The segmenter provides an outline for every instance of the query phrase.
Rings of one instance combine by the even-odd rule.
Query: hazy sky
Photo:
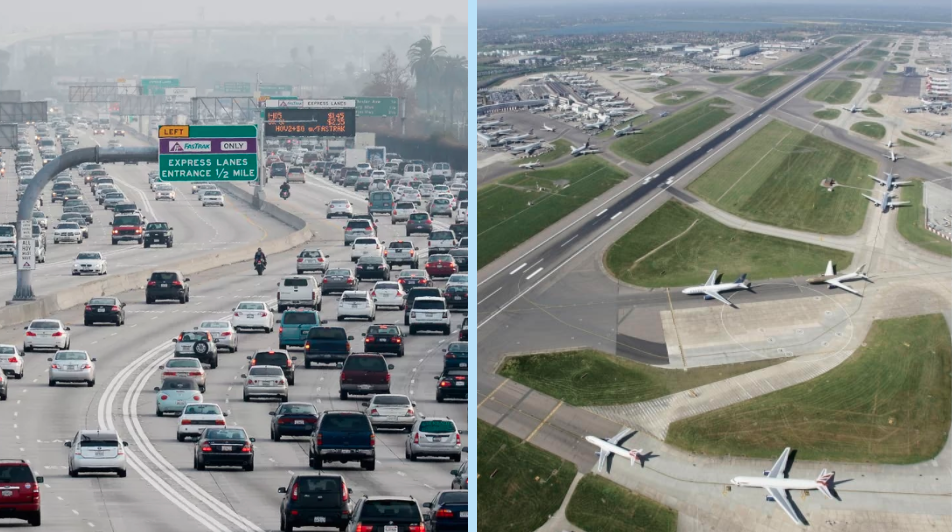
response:
[[[875,5],[900,5],[904,3],[893,0],[837,0],[829,1],[807,0],[803,1],[793,0],[699,0],[664,2],[656,0],[599,0],[589,3],[601,5],[622,4],[628,7],[640,4],[646,4],[655,6],[663,4],[672,8],[676,8],[680,5],[701,4],[711,5],[732,6],[748,4],[774,4],[795,6],[800,5],[862,5],[866,6]],[[515,2],[511,0],[478,0],[478,7],[492,7],[497,8],[506,6],[519,7],[526,5],[576,5],[583,9],[586,3],[579,0],[519,0]],[[949,0],[915,0],[915,6],[934,6],[948,8]]]
[[[400,20],[414,21],[423,19],[430,15],[442,18],[451,16],[463,24],[467,19],[467,4],[465,0],[401,0],[397,2],[382,0],[365,0],[332,2],[324,0],[282,0],[278,3],[249,0],[50,0],[40,1],[24,0],[2,0],[0,7],[0,29],[7,31],[21,31],[34,28],[83,30],[92,29],[172,24],[177,25],[201,19],[203,11],[205,23],[301,23],[314,18],[322,22],[330,14],[340,21],[380,20],[381,15],[392,21],[398,11]]]

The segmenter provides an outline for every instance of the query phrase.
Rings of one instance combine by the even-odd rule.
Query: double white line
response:
[[[126,427],[139,451],[125,451],[132,468],[136,471],[161,494],[212,532],[228,532],[236,530],[247,532],[265,532],[260,527],[240,515],[204,490],[161,456],[151,443],[137,419],[137,402],[145,382],[169,354],[173,342],[166,342],[147,352],[125,367],[110,381],[98,405],[98,421],[100,426],[115,431],[113,405],[120,391],[128,379],[141,369],[123,400],[122,414]],[[174,487],[151,468],[162,473],[179,487]],[[136,455],[139,452],[151,463],[151,467]],[[191,494],[190,498],[179,493],[180,488]],[[200,508],[192,500],[202,502],[206,508]],[[223,524],[218,517],[230,523],[230,525]]]

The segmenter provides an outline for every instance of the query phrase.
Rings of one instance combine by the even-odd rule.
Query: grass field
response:
[[[908,132],[902,131],[902,135],[922,143],[930,145],[935,145],[935,143],[924,138],[920,136]]]
[[[881,118],[884,116],[883,115],[873,108],[867,108],[860,112],[866,116],[872,118]]]
[[[917,148],[921,146],[918,146],[918,145],[900,138],[897,141],[898,146],[903,147],[912,147]]]
[[[796,77],[791,75],[766,75],[751,79],[735,87],[736,90],[749,94],[756,97],[765,97],[774,91],[792,81]]]
[[[889,55],[888,51],[876,48],[866,47],[857,54],[860,57],[865,57],[870,58],[876,60],[881,60],[885,58]]]
[[[827,58],[831,58],[845,49],[845,46],[827,46],[813,49],[814,53],[819,53],[827,57]]]
[[[825,80],[818,83],[805,93],[804,97],[811,100],[818,101],[830,104],[846,104],[850,103],[852,99],[860,88],[860,83],[854,81],[842,80]]]
[[[502,430],[482,421],[477,421],[478,435],[479,490],[477,495],[478,509],[478,530],[485,532],[507,531],[518,532],[535,530],[541,526],[557,511],[565,497],[577,471],[575,464],[562,459],[529,443],[523,443],[517,438]]]
[[[554,161],[570,152],[570,143],[563,139],[558,139],[553,142],[553,149],[538,156],[518,159],[511,162],[512,165],[517,166],[529,162],[533,162],[548,163]]]
[[[796,71],[804,71],[813,69],[828,59],[827,56],[821,53],[813,53],[799,57],[775,70],[783,72]]]
[[[658,95],[654,97],[655,101],[664,105],[677,105],[685,103],[694,99],[703,94],[703,91],[691,90],[684,90],[680,91],[675,91]]]
[[[861,121],[853,124],[850,129],[853,131],[868,137],[876,139],[882,139],[885,135],[886,131],[884,126],[875,122]]]
[[[774,460],[779,451],[788,446],[798,450],[797,460],[833,461],[908,464],[926,461],[936,456],[944,445],[950,425],[950,369],[950,350],[949,329],[941,314],[875,321],[864,343],[844,363],[815,379],[732,406],[673,423],[667,435],[666,442],[696,453],[711,455],[748,456]]]
[[[898,57],[909,58],[910,56],[910,54],[909,53],[901,52],[894,52],[894,57]]]
[[[694,181],[688,188],[716,207],[750,220],[777,226],[825,234],[851,235],[860,229],[867,210],[867,200],[853,190],[831,192],[819,186],[822,179],[833,178],[840,184],[869,190],[870,184],[865,176],[877,172],[876,163],[869,158],[837,144],[775,120],[760,130]]]
[[[662,369],[628,360],[594,350],[583,350],[546,354],[526,355],[507,358],[498,374],[572,405],[580,406],[612,405],[644,401],[661,397],[767,367],[779,361],[773,360],[695,368],[686,371]]]
[[[847,76],[851,79],[864,79],[868,76],[861,74],[851,74]]]
[[[587,531],[636,532],[677,532],[678,514],[675,510],[642,496],[603,477],[590,473],[579,481],[566,509],[566,518],[573,524]],[[615,464],[621,464],[619,459]]]
[[[626,173],[600,158],[594,157],[581,157],[563,165],[520,173],[478,189],[477,213],[482,227],[477,237],[480,248],[478,269],[494,260],[628,177]],[[547,189],[540,192],[539,187]]]
[[[719,75],[717,76],[712,76],[707,78],[707,80],[713,83],[724,84],[728,84],[733,82],[740,78],[739,76],[727,75]]]
[[[860,38],[861,37],[849,35],[838,36],[832,37],[826,40],[827,43],[846,46],[849,46],[859,42]]]
[[[882,94],[878,93],[873,93],[868,97],[868,101],[871,103],[876,103],[880,102],[883,98]]]
[[[643,129],[642,133],[625,137],[611,144],[610,149],[620,156],[647,164],[653,163],[734,114],[723,107],[732,105],[722,98],[711,98],[681,110]]]
[[[613,244],[604,256],[605,265],[614,276],[625,282],[646,287],[669,287],[701,285],[715,268],[725,275],[725,282],[729,282],[742,273],[747,273],[755,280],[782,278],[815,273],[818,266],[831,259],[836,263],[849,264],[852,257],[851,253],[765,235],[730,228],[677,201],[671,200],[651,214]]]
[[[838,118],[841,113],[840,109],[823,109],[817,111],[813,113],[813,116],[819,119],[826,120],[832,120]]]
[[[928,230],[925,226],[925,210],[923,204],[923,183],[915,179],[912,184],[900,188],[901,201],[911,201],[912,205],[897,208],[897,227],[901,235],[908,241],[922,248],[944,256],[952,256],[952,242],[938,236]]]
[[[908,63],[909,59],[908,58],[898,57],[899,58],[894,58],[893,57],[892,62],[897,65],[904,65]]]
[[[868,46],[875,48],[888,48],[892,41],[892,40],[886,37],[879,37]]]
[[[853,60],[843,64],[838,70],[842,71],[865,72],[875,69],[877,65],[877,61],[867,60]]]
[[[654,80],[659,80],[664,83],[664,87],[659,85],[634,89],[638,92],[647,93],[651,93],[666,89],[666,88],[680,84],[680,82],[672,78],[668,77],[662,77],[660,78],[651,78]]]
[[[911,51],[913,48],[913,46],[909,45],[900,45],[898,48],[898,50],[903,51]]]

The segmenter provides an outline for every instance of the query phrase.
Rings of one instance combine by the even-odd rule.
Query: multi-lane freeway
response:
[[[191,302],[145,305],[143,290],[113,295],[128,303],[125,327],[83,326],[81,306],[51,315],[70,326],[72,349],[84,349],[97,358],[96,386],[47,386],[48,353],[26,353],[25,378],[10,381],[9,400],[0,404],[0,446],[2,457],[27,459],[44,479],[42,494],[43,529],[63,531],[90,530],[238,530],[254,531],[278,529],[281,498],[276,488],[286,486],[292,473],[308,471],[308,438],[269,441],[270,415],[278,401],[242,402],[242,374],[248,370],[246,356],[257,350],[277,347],[279,333],[241,332],[238,353],[220,353],[220,366],[209,370],[204,402],[221,404],[230,425],[244,427],[255,440],[255,470],[192,470],[193,442],[176,442],[176,417],[156,417],[153,387],[160,384],[157,368],[172,355],[172,338],[208,319],[229,319],[235,304],[246,299],[274,303],[275,286],[282,277],[295,274],[297,249],[268,256],[268,268],[258,277],[250,260],[190,275]],[[109,247],[103,227],[107,219],[98,212],[91,239],[80,246],[64,244],[53,246],[36,284],[40,296],[74,281],[67,269],[76,250],[95,249],[108,252],[110,273],[152,264],[158,271],[169,256],[202,253],[290,233],[291,229],[228,196],[226,208],[202,208],[187,186],[177,186],[178,200],[157,205],[149,196],[145,165],[109,167],[125,192],[142,191],[137,202],[156,218],[171,222],[176,231],[174,248],[143,249],[133,245]],[[425,503],[439,490],[449,489],[457,463],[441,459],[421,459],[412,463],[404,458],[405,433],[381,431],[377,434],[375,471],[363,471],[353,464],[332,464],[324,469],[344,475],[356,495],[411,495]],[[391,392],[411,396],[420,415],[452,418],[467,437],[466,401],[435,402],[436,377],[443,368],[443,347],[455,337],[464,317],[452,314],[452,334],[424,333],[406,338],[406,357],[393,359]],[[331,266],[351,267],[349,247],[343,246],[343,220],[324,218],[324,203],[337,198],[351,198],[360,213],[366,197],[330,184],[325,178],[309,176],[306,185],[294,185],[291,198],[280,206],[305,218],[316,236],[306,246],[317,247],[331,256]],[[115,428],[128,444],[128,476],[67,476],[65,442],[82,428]],[[357,409],[366,398],[339,399],[339,369],[305,369],[300,364],[289,400],[313,403],[318,410]],[[379,236],[382,240],[405,239],[404,228],[380,217]],[[0,329],[0,343],[21,345],[23,331],[13,326]],[[375,323],[402,323],[403,313],[397,310],[377,310]],[[360,320],[341,323],[358,342],[370,324]],[[326,296],[321,316],[334,322],[337,312],[337,296]],[[277,183],[268,187],[271,201],[277,201]],[[425,237],[416,236],[416,244],[425,251]],[[370,289],[374,281],[364,281],[359,288]],[[291,352],[303,360],[301,351]]]

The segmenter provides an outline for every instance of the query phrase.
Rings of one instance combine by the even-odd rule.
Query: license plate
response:
[[[168,284],[166,283],[162,283],[160,286],[164,288],[167,288],[168,286]]]
[[[384,526],[384,532],[399,532],[399,527],[397,526]]]
[[[104,313],[105,311],[105,309],[101,308],[97,310],[99,311],[97,312]]]
[[[154,237],[153,242],[157,243],[160,242],[161,239],[157,238],[155,238]]]
[[[397,418],[394,416],[389,416],[385,419],[388,421],[393,422],[397,421]]]
[[[468,518],[468,511],[463,511],[459,513],[460,518]]]
[[[176,405],[180,406],[184,406],[185,402],[184,400],[178,400],[177,402],[176,400]]]
[[[453,300],[461,300],[461,296],[454,296]]]
[[[366,389],[370,389],[371,387],[371,385],[359,385],[359,389],[363,389],[362,390]]]
[[[324,523],[326,522],[326,518],[324,517],[314,517],[314,522],[317,523]]]
[[[459,367],[465,368],[466,366],[467,368],[467,363],[460,363]],[[459,383],[457,384],[461,384],[463,383]]]
[[[343,454],[350,454],[351,452],[351,450],[345,449],[340,451],[342,455]]]
[[[225,452],[229,452],[232,451],[232,446],[228,445],[229,446],[221,446],[221,451]]]
[[[387,343],[389,340],[385,338],[383,338],[379,340],[381,341],[379,342],[383,343]]]
[[[294,420],[294,424],[297,425],[302,425],[304,424],[304,420]]]
[[[183,352],[191,352],[192,350],[192,346],[190,345],[184,345],[180,346],[180,351]]]
[[[246,318],[254,318],[254,314],[246,314]]]
[[[96,457],[102,457],[104,456],[104,452],[102,451],[96,451],[95,454]]]
[[[9,497],[13,495],[13,492],[10,490],[5,490],[1,492],[0,491],[0,495],[4,496],[5,497]]]
[[[457,381],[456,386],[463,386],[466,384],[463,382],[458,382]]]
[[[183,377],[188,375],[187,372],[179,372],[178,371],[177,376]]]

